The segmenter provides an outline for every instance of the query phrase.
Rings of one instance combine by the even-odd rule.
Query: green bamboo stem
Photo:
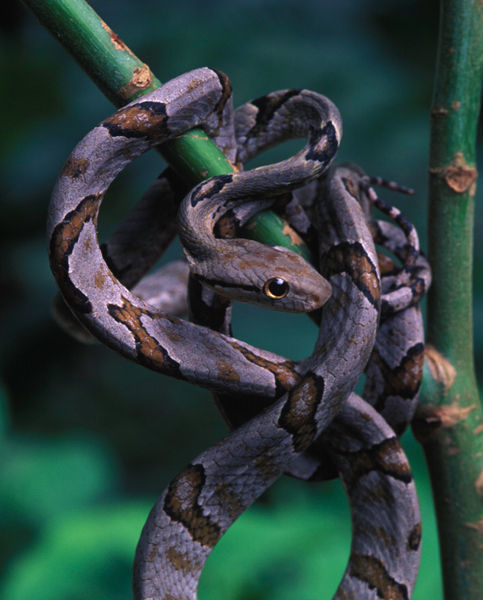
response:
[[[414,425],[415,432],[424,449],[432,482],[439,532],[445,595],[446,600],[480,600],[483,592],[483,418],[476,382],[473,357],[472,287],[473,215],[477,173],[475,167],[476,137],[483,70],[483,4],[474,0],[441,0],[440,35],[434,96],[431,114],[431,133],[429,171],[429,252],[433,273],[433,283],[428,300],[428,346],[425,376],[420,406]]]
[[[118,107],[153,90],[161,84],[147,65],[137,57],[84,0],[23,0],[41,22],[60,42],[92,79],[103,93]],[[221,152],[202,130],[195,129],[164,145],[161,154],[183,180],[191,185],[209,177],[231,172],[233,167]],[[310,260],[310,253],[307,247],[286,224],[280,222],[271,211],[263,211],[251,219],[249,228],[244,231],[245,235],[262,242],[288,247]]]

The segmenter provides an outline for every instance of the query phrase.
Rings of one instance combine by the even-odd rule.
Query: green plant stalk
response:
[[[23,0],[41,22],[61,43],[92,79],[103,93],[118,107],[153,90],[161,84],[148,67],[137,57],[84,0]],[[202,130],[195,129],[163,145],[161,154],[183,180],[193,185],[209,177],[232,172],[233,167],[221,152]],[[273,211],[263,211],[250,220],[250,227],[244,230],[245,235],[262,242],[285,246],[310,260],[310,253],[306,245],[292,234],[292,230],[275,218]]]
[[[472,287],[473,217],[477,173],[475,167],[476,137],[483,70],[483,4],[474,0],[442,0],[437,68],[432,110],[429,170],[429,256],[433,272],[433,282],[428,301],[428,346],[424,382],[421,394],[421,402],[414,424],[414,430],[424,449],[432,482],[439,533],[445,596],[449,600],[478,600],[483,595],[483,416],[476,383],[473,358]]]

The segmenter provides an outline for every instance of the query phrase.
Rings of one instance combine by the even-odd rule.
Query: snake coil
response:
[[[422,350],[422,334],[417,302],[429,283],[429,268],[419,253],[414,231],[379,222],[370,226],[364,200],[375,203],[365,179],[355,168],[328,169],[338,148],[342,128],[338,111],[328,98],[306,90],[282,90],[250,102],[233,113],[229,80],[219,71],[205,68],[186,73],[122,108],[91,131],[71,153],[57,181],[49,211],[50,263],[60,289],[71,311],[92,335],[127,357],[157,371],[207,387],[216,394],[227,419],[244,423],[211,449],[201,454],[172,481],[153,509],[144,528],[136,555],[134,584],[135,598],[194,599],[201,570],[212,548],[233,521],[285,471],[305,479],[316,478],[329,463],[337,468],[350,496],[355,534],[349,564],[335,597],[340,598],[410,598],[419,562],[420,521],[412,474],[392,428],[367,401],[372,402],[400,430],[408,423],[419,385]],[[139,154],[196,126],[202,126],[234,164],[240,164],[283,139],[305,136],[308,142],[296,156],[276,164],[213,178],[196,186],[184,199],[178,217],[178,229],[192,274],[192,288],[209,310],[192,323],[170,315],[127,289],[142,278],[175,231],[154,206],[161,194],[171,215],[179,195],[169,172],[162,176],[102,249],[97,238],[97,216],[103,196],[118,173]],[[290,251],[240,239],[219,239],[212,232],[217,219],[230,211],[243,222],[252,211],[273,204],[280,195],[311,182],[315,191],[311,218],[318,231],[318,271]],[[290,311],[315,311],[320,321],[319,335],[312,355],[298,364],[241,342],[230,336],[228,303],[216,328],[211,321],[216,294]],[[383,320],[379,328],[381,304],[381,273],[372,235],[403,261],[404,269],[383,272]],[[380,331],[391,317],[402,341],[388,363],[382,351],[390,343]],[[225,398],[253,398],[266,409],[255,414],[237,413]],[[408,403],[401,409],[401,391],[390,378],[397,368],[406,376]],[[365,401],[351,391],[369,362]],[[138,237],[145,230],[155,242],[140,260],[149,244]],[[400,227],[403,222],[394,212],[390,215]]]

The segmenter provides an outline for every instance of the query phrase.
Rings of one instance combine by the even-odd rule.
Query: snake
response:
[[[281,418],[289,400],[286,396],[237,429],[221,442],[200,455],[172,481],[151,512],[140,540],[135,565],[135,598],[195,598],[197,584],[203,565],[213,546],[232,521],[280,476],[290,464],[299,477],[308,478],[315,467],[300,459],[306,446],[299,438],[298,456],[293,456],[294,444],[289,444],[281,426]],[[348,567],[336,594],[336,598],[410,597],[419,558],[420,522],[411,474],[394,432],[381,417],[363,400],[352,393],[318,445],[319,459],[330,459],[335,465],[347,488],[351,504],[355,535]],[[361,320],[346,294],[350,290],[359,301],[368,301],[360,289],[349,289],[355,280],[345,272],[341,282],[341,265],[354,259],[353,239],[358,236],[358,243],[369,249],[371,241],[360,204],[345,188],[347,177],[354,174],[340,169],[327,176],[331,192],[320,204],[320,227],[324,232],[326,267],[321,269],[331,283],[334,293],[322,311],[322,324],[332,323],[328,309],[340,314],[342,301],[360,327]],[[356,326],[348,320],[346,333],[328,335],[323,331],[318,339],[323,346],[315,353],[318,364],[313,371],[326,376],[331,369],[339,370],[338,386],[344,385],[353,373],[350,365],[340,373],[341,365],[330,364],[330,356],[340,363],[341,356],[348,360],[351,354]],[[299,432],[311,423],[299,407]],[[384,532],[393,540],[387,547],[381,539]],[[368,353],[358,369],[359,375],[367,359]]]
[[[414,227],[396,207],[391,206],[380,200],[370,184],[382,186],[397,192],[412,193],[407,188],[380,178],[366,176],[361,169],[353,165],[344,165],[325,178],[322,192],[311,184],[295,192],[303,199],[303,204],[310,209],[316,195],[331,193],[337,179],[342,180],[346,193],[351,194],[362,204],[374,241],[397,258],[403,266],[399,267],[388,255],[378,252],[382,283],[381,318],[373,351],[365,370],[366,383],[362,396],[378,410],[400,437],[411,421],[417,406],[419,389],[422,378],[424,355],[424,327],[419,303],[431,285],[431,271],[428,261],[420,251],[418,235]],[[251,403],[249,397],[216,394],[215,399],[220,411],[231,428],[236,427],[259,412],[261,407],[260,400]],[[201,324],[203,318],[221,331],[230,332],[229,320],[223,315],[227,305],[218,303],[208,317],[208,307],[197,294],[194,317]],[[305,238],[312,227],[311,222],[300,202],[294,201],[292,208],[295,219],[286,213],[289,223]],[[373,205],[395,222],[398,227],[387,221],[371,220],[370,216]],[[319,473],[313,479],[328,477]]]
[[[304,262],[301,271],[311,286],[308,306],[294,274],[301,263],[285,250],[269,248],[270,261],[255,261],[252,256],[268,248],[247,240],[219,240],[211,233],[216,219],[249,200],[263,204],[325,173],[335,154],[342,129],[336,107],[323,96],[304,90],[283,90],[249,103],[235,113],[235,129],[247,156],[271,145],[274,138],[308,136],[305,148],[294,157],[277,164],[214,178],[195,187],[184,199],[178,222],[184,230],[185,251],[196,281],[226,296],[291,311],[323,309],[319,336],[313,355],[298,365],[206,327],[180,320],[153,307],[128,290],[113,273],[109,251],[100,247],[96,235],[97,216],[102,197],[116,175],[139,154],[196,126],[202,126],[228,154],[234,138],[228,78],[216,70],[203,68],[184,75],[118,111],[89,133],[69,157],[56,185],[49,210],[50,266],[70,310],[91,333],[125,356],[155,370],[202,385],[216,392],[244,394],[273,401],[270,406],[189,465],[171,485],[153,510],[142,535],[136,561],[135,597],[195,598],[197,578],[210,550],[232,521],[290,465],[297,465],[301,456],[331,423],[346,433],[345,451],[337,452],[335,439],[328,434],[323,446],[351,488],[361,529],[338,597],[370,597],[375,589],[380,597],[410,597],[419,558],[420,523],[411,474],[393,431],[367,403],[350,393],[371,354],[377,332],[380,302],[380,278],[373,240],[360,204],[345,188],[327,195],[326,202],[318,202],[318,226],[324,231],[319,248],[322,277]],[[369,528],[363,509],[368,504],[368,481],[372,477],[391,480],[388,523],[381,521],[379,534],[365,535]],[[396,554],[391,557],[379,538],[385,527],[393,536]],[[215,260],[220,254],[236,264],[226,279]],[[191,215],[203,228],[189,229]],[[163,529],[170,532],[161,544],[158,536]],[[334,177],[332,187],[340,186],[341,177]],[[384,556],[378,555],[376,536]],[[367,500],[357,506],[356,496]]]
[[[48,224],[49,252],[51,267],[63,297],[78,320],[97,338],[126,357],[156,371],[212,389],[273,397],[294,384],[298,377],[293,362],[240,341],[159,311],[128,290],[113,273],[111,257],[103,252],[97,240],[97,217],[104,194],[117,174],[140,154],[198,125],[215,138],[221,149],[230,157],[227,140],[233,138],[231,90],[227,76],[208,68],[201,68],[172,80],[150,94],[125,106],[92,130],[76,147],[67,160],[57,180],[49,207]],[[289,171],[293,168],[293,186],[297,177],[313,178],[325,170],[336,152],[341,132],[340,115],[334,104],[324,97],[310,93],[303,118],[293,125],[294,136],[301,134],[300,127],[308,128],[309,140],[299,155],[307,157],[301,174],[291,158],[287,165]],[[314,299],[314,309],[327,297],[327,285],[314,268],[310,271],[300,257],[298,263],[308,279],[313,278],[320,282],[321,296]],[[299,94],[289,93],[284,103],[279,100],[280,110],[301,102]],[[228,186],[231,179],[235,187],[246,172],[222,176],[220,185]],[[271,261],[275,250],[252,241],[253,255],[267,252]],[[256,169],[260,177],[270,181],[274,166]],[[263,285],[278,276],[272,272],[273,262],[267,262],[269,268]],[[286,250],[279,249],[278,254],[283,267],[287,257]],[[254,284],[249,280],[240,284],[252,288]],[[298,282],[292,281],[291,288],[296,293]],[[200,354],[191,352],[194,345]],[[282,300],[287,304],[291,294]]]

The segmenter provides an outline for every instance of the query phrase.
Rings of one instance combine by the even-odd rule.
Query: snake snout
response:
[[[310,312],[321,308],[328,300],[332,294],[332,287],[328,280],[317,272],[314,272],[317,274],[313,278],[313,282],[312,286],[306,285],[306,297],[305,301],[308,307],[302,312]]]

